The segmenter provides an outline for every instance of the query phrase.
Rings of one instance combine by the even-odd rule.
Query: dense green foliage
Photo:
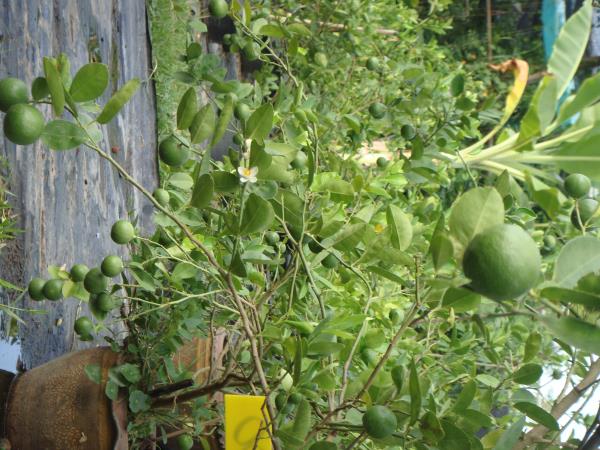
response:
[[[125,272],[114,256],[89,272],[53,267],[41,293],[47,298],[72,297],[89,302],[95,319],[80,317],[74,329],[86,341],[115,321],[123,321],[129,333],[125,341],[116,336],[106,340],[129,361],[111,370],[105,393],[114,400],[120,387],[128,389],[132,448],[138,448],[157,431],[161,439],[174,428],[207,442],[206,422],[222,427],[222,404],[211,393],[221,391],[264,394],[276,448],[353,448],[460,449],[563,448],[556,413],[540,393],[542,371],[565,373],[565,386],[598,370],[600,271],[597,206],[564,195],[560,169],[600,179],[596,143],[600,77],[589,78],[557,114],[558,101],[576,70],[586,44],[591,20],[591,1],[587,1],[563,32],[549,65],[552,72],[540,82],[517,128],[507,126],[522,96],[527,76],[525,62],[513,60],[500,67],[516,77],[505,105],[484,97],[483,88],[430,35],[441,34],[451,26],[443,14],[449,2],[435,2],[427,13],[409,1],[320,1],[310,7],[292,0],[240,6],[234,2],[228,12],[237,32],[224,37],[231,51],[259,64],[252,81],[227,80],[217,56],[205,53],[196,40],[203,27],[194,21],[181,57],[183,68],[172,75],[186,85],[172,111],[163,111],[159,155],[162,161],[161,191],[147,192],[102,148],[98,127],[115,117],[140,84],[132,79],[99,109],[94,102],[106,88],[102,64],[86,64],[72,79],[65,56],[43,59],[48,91],[35,100],[51,102],[57,119],[47,123],[40,139],[51,149],[64,150],[85,146],[106,160],[154,203],[156,232],[145,237],[125,218],[104,230],[118,244],[131,246]],[[173,356],[194,337],[225,337],[221,364],[208,369],[202,386],[191,386],[195,374]],[[489,288],[494,270],[522,275],[515,289]],[[222,161],[211,152],[227,133],[233,134],[233,144]],[[461,269],[470,249],[491,266]],[[480,126],[489,110],[502,111],[492,126]],[[518,443],[526,423],[544,426]],[[565,130],[564,121],[579,112],[580,120]],[[31,299],[39,299],[39,281],[34,282]],[[575,396],[592,396],[595,387],[586,388]],[[88,375],[100,382],[96,369],[88,368]],[[213,13],[222,16],[221,6],[214,2]]]

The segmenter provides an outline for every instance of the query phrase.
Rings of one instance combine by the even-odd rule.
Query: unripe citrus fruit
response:
[[[338,259],[334,255],[330,253],[322,260],[322,264],[325,268],[329,269],[333,269],[337,267],[339,263]]]
[[[397,365],[392,368],[391,372],[391,376],[393,381],[395,385],[398,390],[401,390],[403,384],[404,374],[404,369],[401,365]]]
[[[378,167],[382,169],[387,167],[389,163],[388,159],[382,156],[380,156],[377,160],[376,162]]]
[[[379,102],[375,102],[369,106],[369,112],[372,117],[376,119],[380,119],[384,117],[387,109],[385,105]]]
[[[91,319],[85,316],[84,316],[77,319],[74,324],[74,329],[76,333],[80,336],[85,337],[89,337],[94,329]]]
[[[316,52],[314,55],[314,62],[319,66],[325,69],[328,65],[328,59],[326,55],[322,52]]]
[[[585,197],[588,193],[591,187],[591,183],[590,179],[586,176],[582,174],[571,174],[565,179],[564,183],[564,187],[566,192],[570,197],[575,198],[580,198]]]
[[[315,254],[320,252],[325,248],[315,239],[311,239],[308,244],[308,246],[311,252],[315,253]]]
[[[226,16],[228,12],[229,8],[228,3],[224,0],[210,0],[208,5],[210,14],[215,17],[220,19]]]
[[[299,170],[303,169],[306,165],[308,158],[308,157],[305,152],[301,151],[298,151],[291,163],[291,166],[295,169]]]
[[[573,225],[577,228],[581,228],[586,226],[586,225],[592,218],[598,210],[599,204],[595,199],[585,198],[587,199],[581,199],[577,201],[577,207],[573,209],[571,216],[571,221]]]
[[[251,114],[251,110],[249,106],[247,104],[243,103],[237,103],[234,109],[234,115],[237,119],[241,121],[245,121],[249,118]]]
[[[182,146],[178,140],[173,135],[164,139],[159,146],[159,156],[162,162],[171,167],[177,167],[182,165],[189,159],[189,151],[186,147]]]
[[[416,134],[414,127],[408,124],[401,126],[401,135],[404,139],[409,140],[411,140],[415,138]]]
[[[287,394],[284,392],[279,392],[276,397],[275,400],[275,405],[280,412],[287,404]]]
[[[254,61],[258,59],[260,57],[261,51],[260,47],[257,43],[253,42],[249,42],[244,46],[243,51],[243,53],[246,59],[250,61]]]
[[[397,420],[395,414],[387,407],[380,405],[376,405],[367,409],[367,410],[362,419],[364,429],[370,437],[378,439],[383,439],[392,435],[397,427]]]
[[[111,237],[114,242],[118,244],[122,245],[126,244],[132,240],[135,235],[135,231],[133,225],[129,221],[123,220],[119,220],[112,225],[111,232]]]
[[[76,282],[82,282],[85,278],[86,274],[88,273],[89,269],[86,265],[82,264],[76,264],[71,268],[70,273],[71,279]]]
[[[344,267],[340,269],[339,273],[340,277],[340,281],[344,284],[348,283],[352,278],[352,272],[350,271]]]
[[[390,309],[388,316],[390,320],[394,325],[398,325],[401,322],[403,318],[403,314],[401,310],[397,309],[392,309],[391,311]]]
[[[86,275],[84,281],[84,286],[87,291],[92,294],[98,294],[105,291],[108,288],[109,278],[106,277],[99,268],[92,268]]]
[[[379,60],[375,57],[371,57],[367,60],[366,67],[367,69],[371,71],[376,71],[380,70],[380,65]]]
[[[296,109],[293,114],[294,114],[295,118],[302,123],[304,123],[306,122],[308,118],[306,113],[307,112],[302,109]]]
[[[115,300],[109,293],[103,292],[95,296],[94,302],[97,309],[104,312],[109,312],[115,308],[116,304]]]
[[[122,272],[124,267],[123,262],[120,257],[114,255],[110,255],[105,257],[101,265],[101,270],[104,275],[110,278],[114,277],[118,275]]]
[[[379,359],[378,354],[375,350],[371,349],[372,348],[363,347],[360,352],[360,356],[363,362],[368,366],[375,366],[377,363]]]
[[[54,301],[61,299],[63,295],[62,293],[62,289],[64,281],[60,279],[52,279],[47,281],[44,285],[43,290],[44,297],[49,300]]]
[[[43,291],[44,286],[46,281],[40,278],[32,278],[28,285],[28,293],[32,300],[40,301],[45,298]]]
[[[10,107],[4,118],[4,132],[7,138],[13,143],[21,145],[28,145],[33,143],[39,138],[43,131],[45,126],[44,118],[40,111],[34,107],[27,104],[17,104]]]
[[[25,83],[19,79],[10,77],[0,80],[0,111],[6,112],[12,106],[16,104],[25,103],[28,101],[28,89]]]
[[[556,246],[557,242],[556,237],[552,235],[545,235],[543,239],[544,249],[548,251],[549,251],[553,250]]]
[[[194,444],[194,441],[191,435],[187,434],[184,434],[177,437],[177,445],[179,449],[180,450],[191,450]]]
[[[241,146],[243,142],[243,138],[241,134],[235,134],[232,139],[235,144],[239,146],[240,144]]]
[[[279,242],[280,238],[278,233],[273,231],[272,231],[265,233],[265,240],[269,245],[274,246]]]
[[[156,200],[161,206],[166,207],[168,204],[170,200],[170,195],[168,191],[164,189],[160,188],[156,188],[153,193],[153,196]]]
[[[471,289],[494,300],[505,300],[517,297],[525,293],[534,286],[538,279],[540,271],[541,261],[540,253],[536,244],[526,231],[517,225],[501,224],[489,228],[474,237],[467,247],[463,259],[463,269],[465,274],[471,281]]]

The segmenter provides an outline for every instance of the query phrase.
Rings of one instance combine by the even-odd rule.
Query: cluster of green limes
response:
[[[320,261],[324,268],[331,269],[336,269],[339,265],[339,260],[333,253],[329,253]],[[309,240],[308,245],[311,252],[317,254],[324,250],[324,248],[319,242],[319,241],[313,238]]]
[[[103,320],[109,312],[118,306],[117,301],[108,291],[110,279],[120,275],[124,268],[123,260],[117,255],[110,255],[105,257],[99,267],[89,269],[86,265],[78,263],[73,266],[69,273],[69,279],[74,283],[82,283],[83,287],[90,295],[90,309],[96,318]],[[56,278],[45,280],[36,277],[31,280],[28,286],[28,293],[33,300],[40,301],[45,299],[55,301],[63,299],[63,289],[66,279]],[[121,245],[129,243],[135,235],[134,227],[129,221],[119,220],[111,227],[111,237],[114,242]],[[74,325],[75,332],[79,335],[82,340],[91,340],[94,327],[90,318],[84,316],[77,319]]]
[[[575,200],[575,205],[571,214],[571,221],[574,226],[579,229],[584,229],[596,215],[599,209],[599,204],[596,199],[587,197],[591,188],[591,182],[589,178],[582,174],[575,173],[568,176],[564,181],[564,188],[567,195]]]
[[[43,116],[39,110],[33,106],[28,104],[29,97],[28,88],[24,82],[16,78],[11,77],[0,80],[0,110],[6,113],[4,118],[3,129],[5,135],[7,139],[16,144],[23,145],[28,145],[34,143],[41,135],[45,127],[45,121]]]

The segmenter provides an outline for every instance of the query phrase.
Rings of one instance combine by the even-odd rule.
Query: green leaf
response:
[[[551,430],[557,431],[559,430],[559,426],[555,418],[550,414],[543,409],[533,403],[527,402],[519,402],[514,404],[514,407],[531,419],[547,428]]]
[[[233,98],[229,95],[225,98],[225,102],[222,109],[221,109],[214,133],[211,140],[210,146],[212,147],[220,141],[224,135],[230,122],[233,115],[233,111],[234,107],[233,102]]]
[[[513,381],[520,384],[526,385],[530,385],[536,383],[541,377],[543,372],[543,368],[538,364],[530,363],[524,365],[517,370],[512,376]]]
[[[468,191],[459,198],[453,205],[449,220],[449,226],[451,235],[465,248],[473,237],[487,228],[495,225],[502,224],[504,220],[504,205],[500,194],[494,188],[488,187],[483,188],[475,188]]]
[[[471,380],[465,384],[460,394],[459,395],[453,408],[455,412],[459,413],[465,410],[470,406],[474,399],[477,391],[477,385],[475,381]]]
[[[249,118],[246,125],[245,132],[246,138],[256,140],[260,142],[267,138],[270,133],[273,126],[274,111],[273,106],[269,103],[268,103],[258,108],[254,112]]]
[[[72,82],[69,92],[72,99],[76,102],[84,102],[93,100],[101,96],[108,85],[109,79],[109,71],[106,65],[99,63],[91,63],[85,65],[79,69]]]
[[[243,278],[247,277],[247,272],[246,267],[241,257],[240,253],[237,249],[233,255],[232,255],[230,264],[229,269],[233,274]]]
[[[217,192],[233,192],[237,190],[239,186],[239,178],[235,175],[231,173],[224,171],[216,171],[211,173],[214,184],[214,190]]]
[[[410,405],[410,423],[414,424],[419,418],[421,407],[422,400],[420,387],[419,378],[414,361],[413,359],[410,364],[409,383]]]
[[[598,142],[599,136],[596,130],[589,133],[573,142],[568,142],[563,145],[555,152],[550,153],[549,156],[556,156],[555,160],[550,159],[546,162],[556,165],[559,168],[569,173],[581,173],[588,176],[596,181],[600,181],[600,156],[598,153]]]
[[[177,110],[177,128],[181,130],[187,129],[190,127],[195,116],[198,111],[197,98],[196,91],[194,87],[190,87],[185,93],[182,97],[179,103]]]
[[[140,412],[149,410],[151,405],[151,398],[147,395],[141,391],[137,390],[133,390],[129,395],[129,407],[131,411],[135,414]]]
[[[561,108],[559,113],[558,122],[561,123],[578,113],[589,106],[594,104],[600,100],[600,74],[597,74],[586,79],[581,85],[574,96],[565,102]]]
[[[473,292],[466,289],[450,287],[445,291],[442,301],[442,307],[450,308],[451,307],[458,313],[466,312],[467,311],[477,309],[477,308],[481,302],[481,296]]]
[[[107,397],[111,400],[115,401],[117,399],[118,395],[119,387],[114,381],[110,380],[106,383],[105,389],[105,393]]]
[[[60,116],[64,109],[65,103],[64,88],[62,82],[61,76],[58,71],[54,60],[50,58],[44,57],[43,60],[43,64],[45,76],[52,101],[52,108],[55,115]]]
[[[44,99],[50,95],[48,84],[44,77],[38,77],[33,80],[31,90],[33,99],[37,101]]]
[[[311,418],[311,408],[310,404],[306,398],[303,398],[300,402],[297,408],[296,414],[294,420],[292,431],[295,437],[304,441],[311,428],[312,419]]]
[[[591,28],[592,20],[592,0],[585,0],[584,5],[574,14],[569,19],[562,28],[556,41],[550,58],[548,62],[548,72],[552,73],[557,80],[557,98],[561,97],[576,73],[587,46]]]
[[[476,380],[489,387],[495,388],[499,386],[500,382],[497,378],[491,375],[483,373],[484,374],[478,374],[475,378],[477,379]]]
[[[312,190],[316,192],[321,192],[328,193],[333,201],[345,203],[353,201],[354,195],[354,189],[350,183],[342,179],[339,174],[332,172],[321,172],[315,176],[313,181]]]
[[[120,373],[129,383],[134,384],[140,381],[142,377],[140,369],[137,365],[128,363],[124,363],[118,367]]]
[[[493,448],[493,450],[512,450],[519,440],[523,429],[525,425],[525,417],[521,417],[521,418],[507,429],[502,435],[496,444]]]
[[[579,319],[572,317],[566,317],[556,318],[549,316],[541,316],[540,321],[551,331],[553,338],[557,338],[564,342],[587,352],[594,353],[600,356],[600,328],[594,325]]]
[[[435,269],[438,270],[443,267],[446,263],[450,262],[453,255],[453,247],[452,242],[449,238],[445,229],[445,220],[443,214],[438,221],[430,242],[429,253],[432,257]]]
[[[391,242],[394,247],[399,250],[405,250],[409,247],[412,240],[413,232],[411,223],[408,217],[401,209],[394,205],[389,205],[386,212],[387,221]]]
[[[171,273],[170,280],[176,283],[180,282],[185,279],[189,279],[195,277],[199,270],[193,265],[189,263],[185,262],[179,262],[175,267]]]
[[[548,287],[543,289],[540,293],[541,296],[547,299],[570,303],[574,303],[584,305],[589,308],[595,309],[600,307],[600,295],[579,290],[556,287]]]
[[[365,230],[367,226],[365,223],[358,223],[354,224],[350,224],[345,226],[337,233],[325,239],[321,243],[321,245],[326,248],[333,247],[341,251],[350,252],[354,251],[363,238]]]
[[[207,173],[199,176],[194,184],[191,200],[190,202],[191,206],[202,209],[208,206],[212,200],[215,188],[212,176]]]
[[[543,78],[536,91],[530,103],[529,108],[522,120],[520,126],[520,131],[517,143],[517,146],[529,140],[542,136],[554,117],[557,98],[557,81],[554,76],[548,75]],[[521,150],[528,149],[532,149],[531,143],[530,146],[518,148]]]
[[[193,118],[189,129],[191,137],[191,142],[195,144],[199,143],[209,138],[213,133],[216,123],[216,115],[211,105],[207,104],[198,111]]]
[[[555,283],[564,288],[573,288],[582,277],[590,273],[600,271],[600,240],[591,236],[581,236],[573,239],[566,244],[561,250],[555,264],[553,279]]]
[[[87,137],[84,131],[77,125],[69,121],[58,119],[47,123],[41,137],[43,143],[50,148],[54,150],[66,150],[76,148],[87,140]]]
[[[275,216],[273,208],[271,204],[252,192],[248,197],[244,206],[244,210],[241,225],[240,234],[244,235],[261,232],[269,228],[273,221]]]
[[[531,360],[536,357],[539,352],[541,346],[542,338],[539,332],[533,332],[529,335],[525,345],[523,362],[527,362]]]
[[[444,436],[438,445],[440,450],[469,450],[471,449],[469,437],[466,433],[447,420],[441,420]]]
[[[86,365],[84,369],[85,372],[87,377],[92,381],[97,384],[100,384],[102,380],[102,371],[100,365],[96,364],[89,364],[91,365]]]
[[[130,99],[140,86],[140,80],[136,78],[128,81],[121,89],[116,92],[106,104],[100,114],[96,119],[98,123],[105,124],[112,120]]]

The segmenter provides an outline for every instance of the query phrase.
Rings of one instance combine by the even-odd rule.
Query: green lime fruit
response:
[[[110,255],[105,257],[101,264],[101,270],[103,274],[107,277],[111,278],[119,275],[123,271],[124,265],[122,259],[118,256],[114,255]]]
[[[43,291],[46,281],[40,278],[32,278],[28,285],[28,293],[31,299],[38,301],[44,300],[45,296]]]
[[[336,443],[322,440],[324,441],[318,441],[312,444],[309,448],[309,450],[338,450],[338,447]]]
[[[110,312],[115,308],[116,304],[114,297],[106,292],[99,293],[94,299],[95,307],[99,310],[103,312]]]
[[[404,378],[404,370],[403,366],[399,365],[397,365],[392,368],[391,373],[391,377],[394,384],[399,391],[402,389],[403,382]]]
[[[85,277],[89,270],[89,268],[84,264],[74,264],[70,271],[70,276],[73,282],[80,282],[84,281]]]
[[[374,366],[378,363],[379,359],[379,355],[376,351],[372,349],[367,347],[363,347],[360,351],[360,356],[363,362],[368,366]]]
[[[322,52],[316,52],[313,58],[315,63],[319,66],[325,69],[328,65],[328,59],[326,55]]]
[[[310,240],[308,244],[309,249],[311,252],[316,254],[322,251],[325,248],[314,238]]]
[[[500,301],[515,298],[525,293],[534,286],[538,279],[541,267],[541,257],[537,246],[529,234],[517,225],[501,224],[489,228],[474,237],[467,247],[463,259],[463,269],[465,274],[471,281],[471,289],[489,298]]]
[[[550,251],[554,250],[557,244],[557,240],[555,236],[553,235],[545,235],[543,239],[543,246],[546,251]]]
[[[177,437],[177,445],[179,449],[180,450],[191,450],[194,444],[194,441],[192,436],[188,434],[184,434]]]
[[[390,309],[388,316],[393,325],[397,325],[402,321],[403,317],[403,312],[399,309],[392,309],[391,311]]]
[[[291,163],[292,168],[296,169],[297,170],[301,170],[305,168],[307,163],[308,157],[306,153],[302,151],[298,151]]]
[[[283,409],[287,404],[287,394],[284,392],[279,392],[276,397],[275,400],[275,405],[279,411],[283,410]]]
[[[339,266],[339,262],[336,256],[330,253],[324,258],[321,262],[324,267],[328,269],[334,269]]]
[[[589,178],[585,175],[575,173],[577,174],[572,174],[567,177],[564,182],[564,187],[567,194],[571,197],[576,199],[581,198],[586,196],[591,188],[591,182]]]
[[[559,369],[553,369],[552,374],[552,378],[555,380],[559,380],[563,378],[563,372]]]
[[[234,109],[234,115],[237,119],[241,121],[245,121],[249,118],[251,114],[251,110],[249,106],[247,104],[243,103],[237,103]]]
[[[189,151],[186,147],[182,146],[178,140],[173,136],[169,136],[162,141],[159,146],[159,156],[162,162],[171,167],[178,167],[184,164],[189,158]]]
[[[380,405],[374,405],[376,406],[369,407],[363,416],[362,421],[364,429],[369,436],[376,439],[383,439],[392,435],[397,427],[397,419],[394,413],[387,407]]]
[[[268,231],[270,232],[265,233],[265,241],[266,241],[268,245],[274,246],[278,244],[280,240],[279,234],[278,233],[273,231]]]
[[[166,207],[169,203],[170,199],[170,195],[168,191],[164,189],[160,188],[158,188],[154,190],[153,194],[152,194],[154,198],[161,206]]]
[[[371,57],[367,60],[366,64],[366,68],[371,71],[379,71],[380,69],[380,63],[377,57]]]
[[[383,104],[379,102],[374,102],[376,103],[372,103],[369,107],[369,112],[372,117],[376,119],[380,119],[384,117],[386,113],[387,107]]]
[[[389,163],[388,159],[382,156],[380,156],[376,161],[378,167],[382,169],[386,168],[387,167]]]
[[[127,244],[129,242],[133,239],[135,235],[135,231],[133,225],[129,221],[123,220],[119,220],[114,223],[111,229],[111,237],[114,242],[121,245]]]
[[[28,89],[25,83],[19,79],[10,77],[0,80],[0,110],[4,112],[8,111],[10,107],[17,104],[26,103],[28,100]]]
[[[45,121],[43,116],[39,110],[32,106],[27,104],[17,104],[10,107],[4,118],[4,132],[7,139],[16,144],[23,145],[28,145],[33,143],[39,138],[43,131],[45,126]]]
[[[340,280],[342,284],[346,284],[352,280],[352,272],[344,267],[339,270]]]
[[[229,6],[225,0],[210,0],[208,5],[210,14],[214,17],[221,19],[227,15],[229,10]]]
[[[584,276],[578,281],[577,286],[577,290],[583,291],[589,293],[600,294],[600,276],[592,272]]]
[[[89,337],[93,331],[94,327],[92,322],[90,318],[84,316],[77,319],[74,324],[74,329],[77,334],[81,337]]]
[[[288,399],[288,403],[295,405],[299,404],[303,399],[304,397],[301,393],[295,392],[291,394]]]
[[[261,49],[259,45],[257,43],[253,42],[248,42],[243,48],[243,53],[245,58],[250,61],[254,61],[258,59],[259,59],[261,53]]]
[[[84,281],[84,287],[89,293],[94,294],[99,294],[104,291],[108,288],[109,280],[102,272],[99,268],[92,268],[86,275]]]
[[[401,135],[404,139],[408,140],[412,140],[416,137],[416,132],[413,126],[406,124],[401,127]]]
[[[587,224],[594,216],[598,209],[599,205],[598,201],[594,199],[587,198],[585,199],[581,199],[577,201],[577,207],[572,210],[571,217],[571,221],[573,225],[577,228],[584,228]]]
[[[239,146],[241,146],[243,143],[243,138],[241,134],[234,134],[233,138],[232,139],[235,144]]]
[[[57,301],[63,297],[62,290],[63,285],[65,280],[57,279],[51,279],[46,282],[43,287],[43,294],[46,299],[53,301]]]

